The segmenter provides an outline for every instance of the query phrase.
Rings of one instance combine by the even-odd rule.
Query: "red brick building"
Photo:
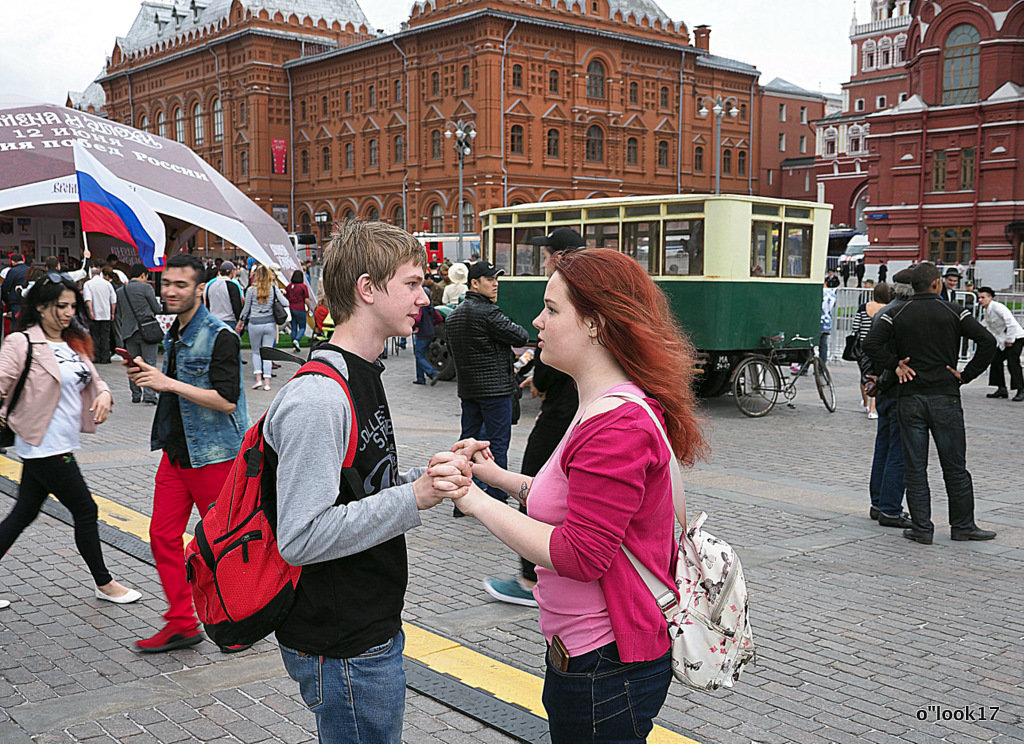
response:
[[[816,137],[814,122],[824,117],[827,99],[825,95],[803,89],[779,77],[761,88],[761,123],[759,127],[761,162],[759,193],[764,196],[808,200],[817,200],[817,191],[814,163]]]
[[[351,215],[389,220],[413,230],[453,231],[457,228],[458,160],[445,131],[458,121],[471,122],[478,134],[464,162],[463,229],[474,232],[479,211],[504,204],[583,197],[713,190],[714,178],[714,117],[698,117],[700,96],[733,95],[742,114],[723,121],[722,191],[756,193],[760,166],[755,127],[759,114],[758,71],[749,65],[709,54],[709,28],[695,28],[694,38],[650,0],[546,0],[541,4],[516,0],[433,0],[417,3],[400,31],[387,35],[372,30],[355,0],[326,3],[319,0],[176,0],[172,6],[145,2],[128,35],[118,40],[101,82],[109,117],[182,141],[192,147],[290,229],[313,230],[318,212],[333,221]]]

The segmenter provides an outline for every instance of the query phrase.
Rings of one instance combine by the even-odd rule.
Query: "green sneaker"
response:
[[[518,580],[514,578],[510,580],[500,580],[486,577],[483,582],[484,589],[491,596],[501,601],[522,606],[534,607],[538,606],[531,590],[524,589]]]

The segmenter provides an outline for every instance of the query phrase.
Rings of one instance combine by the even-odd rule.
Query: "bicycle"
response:
[[[823,360],[818,357],[811,343],[813,339],[796,335],[786,342],[782,334],[764,339],[770,347],[767,355],[757,354],[745,357],[736,368],[732,382],[732,392],[737,405],[741,412],[748,417],[761,417],[770,412],[775,405],[780,394],[784,396],[789,407],[794,407],[792,402],[796,395],[796,381],[811,368],[819,396],[829,413],[836,410],[835,391],[831,376]],[[806,344],[798,347],[792,344]]]

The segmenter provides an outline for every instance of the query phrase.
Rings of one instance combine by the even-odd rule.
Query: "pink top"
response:
[[[676,547],[668,448],[647,413],[628,400],[614,410],[593,417],[570,429],[536,477],[527,502],[529,516],[555,526],[549,545],[554,571],[538,566],[535,594],[540,608],[540,628],[548,641],[557,634],[574,657],[615,641],[623,662],[657,659],[670,649],[665,618],[621,548],[624,542],[637,558],[669,586],[674,585]],[[644,395],[636,385],[627,382],[608,389]],[[658,402],[645,398],[659,416],[663,415]]]

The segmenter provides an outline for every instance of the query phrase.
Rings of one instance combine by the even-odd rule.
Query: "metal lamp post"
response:
[[[329,221],[329,216],[327,212],[323,211],[314,212],[314,220],[318,227],[320,243],[322,247],[324,239],[324,230]]]
[[[736,118],[740,113],[736,105],[738,99],[734,96],[725,96],[717,95],[711,110],[714,114],[716,119],[715,132],[715,195],[720,194],[721,159],[721,129],[723,117],[727,114],[732,118]],[[705,119],[710,112],[703,101],[697,115]],[[726,109],[731,103],[731,108]]]
[[[458,238],[458,249],[459,257],[463,256],[463,176],[464,158],[472,152],[472,144],[477,135],[474,123],[461,120],[457,122],[448,122],[445,131],[445,137],[449,139],[454,138],[454,146],[458,159],[458,211],[457,216]]]

